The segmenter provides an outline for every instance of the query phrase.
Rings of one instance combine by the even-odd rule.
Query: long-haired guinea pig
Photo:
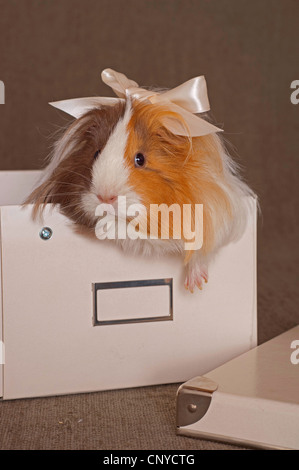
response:
[[[163,124],[168,111],[165,107],[129,98],[112,106],[103,106],[92,109],[74,121],[55,144],[51,161],[44,171],[42,182],[27,199],[26,203],[34,204],[34,215],[42,211],[46,203],[59,204],[60,211],[76,224],[94,231],[98,218],[95,211],[100,202],[117,204],[117,196],[126,196],[127,204],[137,203],[149,208],[151,204],[180,204],[203,205],[203,244],[201,250],[185,251],[183,240],[173,239],[141,239],[133,240],[129,238],[117,240],[124,248],[145,254],[180,252],[186,266],[185,287],[192,292],[195,286],[201,288],[208,279],[208,264],[219,248],[241,235],[246,221],[246,195],[252,195],[251,191],[238,175],[235,164],[225,151],[221,140],[216,133],[192,138],[171,133]]]

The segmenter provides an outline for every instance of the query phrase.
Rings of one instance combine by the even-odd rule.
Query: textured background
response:
[[[53,133],[69,121],[69,117],[47,105],[48,101],[92,95],[112,95],[109,88],[100,82],[100,71],[108,66],[124,73],[142,85],[173,87],[194,76],[204,74],[207,80],[212,111],[216,123],[224,126],[225,136],[232,144],[231,151],[243,168],[243,174],[259,196],[263,215],[259,221],[258,286],[259,342],[263,342],[299,323],[298,306],[298,149],[299,107],[290,103],[290,83],[299,77],[298,63],[299,51],[298,28],[299,2],[295,0],[115,0],[14,0],[0,1],[0,78],[6,85],[6,104],[0,107],[0,170],[41,168],[53,142]],[[174,413],[175,386],[162,386],[147,389],[1,403],[0,411],[0,448],[44,448],[163,449],[230,448],[175,436]]]

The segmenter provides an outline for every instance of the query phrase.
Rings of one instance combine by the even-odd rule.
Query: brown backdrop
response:
[[[299,107],[290,102],[290,83],[299,78],[298,63],[299,51],[298,28],[299,4],[297,0],[162,0],[26,0],[0,1],[0,78],[6,85],[6,104],[0,106],[0,169],[32,169],[41,167],[53,141],[53,132],[69,121],[68,116],[50,107],[47,103],[54,100],[93,95],[114,95],[100,80],[100,70],[110,67],[125,73],[142,85],[173,87],[194,76],[204,74],[207,80],[213,116],[218,124],[224,125],[226,138],[230,140],[235,158],[242,164],[246,178],[259,195],[263,214],[259,226],[261,259],[266,260],[261,275],[266,281],[270,270],[282,274],[277,286],[280,294],[283,282],[287,282],[284,293],[292,288],[289,279],[284,273],[288,266],[296,266],[297,245],[296,240],[298,148]],[[265,303],[264,319],[271,315],[277,324],[262,333],[261,339],[267,338],[287,326],[282,319],[289,315],[270,298]]]

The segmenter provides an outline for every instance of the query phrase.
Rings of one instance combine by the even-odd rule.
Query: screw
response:
[[[188,411],[192,413],[196,412],[197,410],[197,406],[194,404],[189,404],[187,407]]]
[[[40,230],[39,235],[42,240],[49,240],[52,236],[53,232],[51,228],[47,227],[44,227]]]

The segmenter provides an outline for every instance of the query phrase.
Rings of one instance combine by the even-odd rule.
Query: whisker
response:
[[[78,203],[74,203],[70,204],[64,205],[62,203],[62,207],[65,208],[78,207],[78,209],[83,210]]]
[[[81,207],[77,207],[77,210],[75,210],[72,214],[72,216],[76,218],[76,223],[80,223],[80,221],[85,219],[86,221],[86,214],[82,208]],[[68,206],[64,206],[63,209],[68,209],[72,207],[76,207],[75,205],[70,205]]]
[[[86,187],[86,186],[81,185],[77,183],[67,182],[65,182],[57,180],[50,180],[51,183],[62,185],[68,185],[84,189],[85,191]]]
[[[70,196],[74,195],[75,196],[83,194],[80,192],[70,192],[68,193],[58,193],[50,194],[45,196],[41,196],[35,199],[37,200],[37,201],[41,199],[47,199],[48,197],[65,196],[63,195]]]
[[[83,178],[90,183],[91,182],[90,179],[89,180],[86,176],[74,171],[75,170],[65,170],[68,171],[70,173],[76,174],[76,175],[81,177]]]
[[[83,208],[79,205],[77,204],[79,203],[71,203],[73,204],[62,205],[62,208],[65,209],[69,209],[75,207],[77,207],[77,211],[76,211],[72,214],[75,215],[81,212],[84,217],[86,214]]]

